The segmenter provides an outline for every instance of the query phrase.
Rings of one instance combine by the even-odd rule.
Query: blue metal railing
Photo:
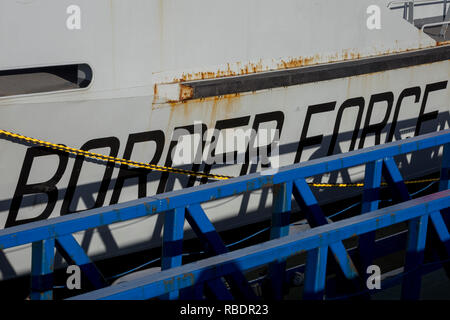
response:
[[[205,250],[211,255],[225,254],[228,250],[202,208],[202,203],[264,188],[273,187],[273,207],[271,240],[288,235],[292,196],[300,206],[312,228],[329,224],[305,179],[309,177],[361,165],[366,165],[362,209],[362,214],[377,210],[382,175],[391,189],[395,200],[406,201],[411,199],[393,157],[434,147],[444,146],[440,190],[449,190],[450,146],[450,129],[409,139],[310,161],[285,167],[271,176],[258,173],[164,194],[56,218],[13,227],[0,231],[0,250],[32,243],[32,299],[52,299],[54,247],[58,250],[69,263],[78,265],[97,289],[109,284],[73,237],[73,233],[142,217],[165,213],[163,241],[162,269],[179,267],[182,263],[183,226],[185,218],[205,246]],[[346,250],[341,240],[331,242],[308,253],[308,259],[318,262],[314,268],[315,279],[321,276],[326,263],[322,258],[328,250],[333,253],[340,271],[354,290],[361,290],[365,285],[363,270],[373,262],[374,231],[359,234],[359,261],[355,264]],[[241,270],[237,267],[225,277],[231,290],[217,277],[207,281],[206,286],[217,298],[228,299],[234,297],[257,298]],[[411,269],[421,261],[420,255],[424,232],[421,228],[428,215],[410,219],[410,231],[408,237],[408,251],[405,269]],[[285,264],[283,256],[278,261],[270,264],[269,273],[273,298],[282,298]],[[429,212],[440,239],[450,253],[445,225],[439,224],[437,214]],[[417,298],[419,280],[411,281],[409,276],[404,283],[404,298]],[[172,299],[180,297],[178,289],[169,286],[166,297]],[[198,285],[189,297],[203,297],[203,285]],[[319,284],[305,297],[320,298],[321,293]],[[418,236],[414,230],[421,230]]]
[[[321,296],[324,290],[328,248],[332,245],[356,235],[361,235],[396,223],[429,217],[432,222],[441,225],[439,211],[446,208],[450,207],[450,189],[435,194],[426,196],[366,214],[341,221],[246,248],[168,270],[118,285],[99,290],[75,297],[72,299],[148,299],[159,296],[168,292],[178,290],[222,277],[237,270],[245,271],[266,264],[295,255],[303,251],[308,251],[304,296],[313,297]],[[422,224],[421,228],[416,231],[418,236],[423,236],[427,224]]]

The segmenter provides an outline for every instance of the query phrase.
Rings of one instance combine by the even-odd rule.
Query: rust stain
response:
[[[173,276],[172,278],[167,280],[163,280],[164,285],[165,289],[166,292],[172,291],[170,290],[173,288],[174,282],[175,280]]]
[[[292,58],[288,60],[282,60],[280,61],[282,62],[277,64],[277,69],[284,69],[302,67],[317,64],[321,59],[321,55],[317,54],[311,57],[306,57]]]
[[[420,48],[415,49],[404,49],[400,50],[396,49],[380,51],[374,54],[367,56],[355,49],[347,49],[327,55],[316,54],[312,56],[294,57],[283,60],[272,60],[273,65],[267,64],[260,60],[257,62],[250,62],[246,64],[241,62],[227,63],[224,68],[213,71],[204,71],[189,73],[183,73],[179,76],[173,79],[163,83],[180,83],[180,93],[178,101],[166,101],[173,106],[191,99],[194,95],[193,88],[182,84],[183,82],[190,81],[213,79],[227,77],[247,75],[263,72],[303,67],[321,64],[332,63],[343,61],[356,60],[378,56],[393,54],[404,52],[408,52],[422,49]],[[226,95],[213,97],[215,99],[226,99],[238,98],[240,94],[230,94]],[[450,45],[450,41],[444,41],[442,42],[437,42],[436,46]],[[157,83],[154,87],[154,96],[158,96]],[[232,111],[230,106],[230,109],[227,108],[227,113]],[[209,98],[201,98],[202,102]]]
[[[180,82],[196,80],[202,80],[218,78],[232,76],[244,75],[254,73],[261,72],[269,69],[264,67],[262,60],[258,61],[260,62],[255,63],[251,62],[244,65],[240,62],[235,63],[239,71],[234,71],[232,68],[230,63],[227,63],[226,69],[219,69],[215,71],[206,71],[191,73],[184,73],[179,77],[173,80],[173,82]]]
[[[355,49],[342,50],[344,51],[340,54],[337,52],[331,55],[325,56],[318,54],[311,56],[294,57],[274,62],[273,66],[266,65],[261,59],[257,62],[250,62],[245,64],[241,62],[237,62],[233,63],[234,69],[230,63],[227,63],[225,68],[214,71],[205,71],[190,73],[182,73],[179,77],[172,79],[172,83],[200,80],[212,79],[226,77],[247,75],[265,71],[286,69],[302,67],[314,65],[322,63],[329,63],[346,60],[355,59],[360,59],[363,55]],[[379,55],[392,53],[390,52],[380,52]]]
[[[446,41],[437,42],[436,44],[437,46],[441,46],[450,45],[450,40]]]
[[[195,277],[194,277],[193,273],[186,273],[188,274],[184,274],[182,280],[185,280],[186,278],[190,278],[190,282],[192,286],[193,285],[195,281]]]
[[[211,112],[210,116],[210,120],[208,124],[208,128],[213,128],[217,119],[219,119],[217,115],[219,109],[218,106],[218,97],[214,97],[217,98],[213,100],[213,103],[210,112]]]
[[[180,84],[180,93],[179,100],[181,101],[192,98],[194,94],[194,89],[191,87],[184,85]]]

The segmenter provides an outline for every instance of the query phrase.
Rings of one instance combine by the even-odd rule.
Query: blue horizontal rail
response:
[[[53,250],[55,246],[68,262],[79,265],[97,289],[109,285],[100,272],[73,237],[73,233],[138,218],[165,213],[162,261],[162,269],[170,272],[182,265],[183,224],[186,219],[204,245],[209,255],[226,255],[228,251],[200,204],[264,188],[274,188],[271,240],[288,236],[292,197],[299,204],[311,227],[329,226],[326,218],[305,179],[309,177],[361,165],[366,165],[365,180],[361,217],[377,212],[382,175],[388,184],[396,201],[410,203],[411,198],[393,157],[431,148],[444,146],[442,159],[440,191],[449,190],[450,150],[450,130],[444,130],[409,139],[310,161],[281,168],[272,175],[258,173],[149,197],[74,214],[12,227],[0,231],[0,250],[32,243],[32,299],[52,299]],[[327,256],[334,257],[340,270],[340,275],[348,281],[353,290],[360,290],[365,281],[360,275],[373,259],[372,252],[375,238],[372,229],[364,233],[353,232],[360,235],[358,261],[354,262],[340,239],[317,247],[306,247],[301,250],[308,250],[308,261],[314,261],[313,267],[306,268],[308,274],[312,275],[306,282],[307,298],[320,299],[322,295],[323,277],[326,272]],[[448,229],[445,224],[449,214],[433,212],[428,215],[409,220],[406,269],[412,269],[422,261],[429,219],[437,236],[434,244],[443,245],[448,256],[450,249]],[[225,277],[231,288],[231,292],[220,279],[215,278],[205,284],[207,288],[218,299],[228,299],[232,297],[257,298],[242,272],[240,265]],[[284,277],[286,256],[280,255],[278,260],[272,262],[269,269],[273,298],[281,299],[283,287],[280,283]],[[408,277],[409,289],[404,292],[404,298],[417,298],[420,281],[415,273]],[[174,289],[164,291],[166,299],[182,298],[183,293]],[[201,299],[203,287],[199,286],[187,296]],[[428,204],[412,202],[418,207],[428,208]],[[428,196],[427,201],[435,201]],[[391,218],[391,225],[396,220]]]
[[[238,269],[244,271],[301,253],[327,247],[356,235],[364,234],[388,226],[421,217],[425,217],[446,208],[450,207],[450,189],[435,194],[429,195],[348,219],[270,241],[199,261],[127,282],[74,297],[71,299],[86,299],[90,300],[105,299],[149,299],[172,291],[181,289],[224,276]],[[323,280],[326,275],[322,274]]]

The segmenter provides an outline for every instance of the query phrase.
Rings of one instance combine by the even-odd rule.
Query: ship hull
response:
[[[430,62],[418,61],[406,67],[402,65],[378,68],[374,65],[370,72],[364,71],[364,66],[353,68],[353,75],[348,74],[348,65],[344,65],[331,76],[325,71],[320,79],[314,72],[295,83],[295,71],[288,83],[274,81],[273,73],[260,74],[259,83],[240,81],[251,86],[236,90],[236,85],[226,81],[212,84],[205,90],[202,83],[193,83],[194,94],[203,95],[180,101],[160,101],[151,95],[106,97],[104,93],[90,98],[36,102],[4,99],[0,107],[0,128],[47,141],[111,156],[170,167],[175,165],[171,156],[179,140],[174,139],[174,132],[183,128],[196,135],[196,128],[201,128],[202,140],[207,146],[212,139],[205,131],[214,128],[222,132],[227,129],[256,130],[279,130],[278,156],[271,161],[273,168],[358,149],[448,128],[450,92],[448,85],[450,63],[445,55]],[[124,166],[109,164],[40,147],[31,146],[20,140],[1,138],[0,145],[0,227],[4,228],[126,201],[201,184],[207,182],[200,178],[194,179],[187,175],[132,169]],[[78,233],[75,237],[90,256],[102,259],[162,245],[163,215],[126,222]],[[204,204],[203,208],[218,230],[230,229],[266,219],[270,216],[271,189]],[[30,245],[0,251],[1,278],[6,279],[30,272]],[[404,178],[412,178],[438,171],[440,150],[430,150],[414,156],[398,159]],[[196,167],[189,164],[178,167],[231,176],[237,176],[263,170],[261,164],[235,163],[215,164],[210,168],[203,163]],[[360,182],[364,175],[364,167],[357,167],[347,171],[311,178],[310,182],[333,183]],[[357,194],[358,188],[333,190],[314,188],[320,203],[335,201]],[[336,64],[320,65],[321,70],[336,68]],[[311,72],[304,68],[297,68],[298,73]]]

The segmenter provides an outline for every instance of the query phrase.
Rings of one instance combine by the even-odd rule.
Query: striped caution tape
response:
[[[226,180],[234,177],[231,176],[219,175],[192,171],[157,165],[144,163],[125,159],[118,158],[101,154],[90,152],[84,150],[73,148],[58,144],[56,144],[41,140],[14,133],[0,129],[0,135],[3,135],[17,139],[33,144],[65,152],[72,154],[84,156],[88,158],[125,165],[133,167],[163,172],[167,172],[180,174],[199,177],[205,177],[218,180]],[[341,188],[352,187],[364,187],[364,183],[356,183],[352,184],[344,183],[336,183],[332,184],[326,183],[309,183],[310,186],[321,188],[326,188],[337,187]],[[414,184],[438,181],[440,178],[431,178],[429,179],[425,179],[405,181],[406,184]],[[383,186],[388,185],[385,183],[380,184]]]
[[[85,156],[85,157],[99,160],[126,165],[134,167],[157,171],[175,173],[200,177],[205,177],[218,180],[227,180],[233,177],[228,176],[205,173],[162,166],[134,161],[126,159],[123,159],[105,155],[68,147],[63,145],[51,143],[46,141],[41,140],[10,132],[5,130],[0,130],[0,134],[41,146],[65,152],[72,154]]]

